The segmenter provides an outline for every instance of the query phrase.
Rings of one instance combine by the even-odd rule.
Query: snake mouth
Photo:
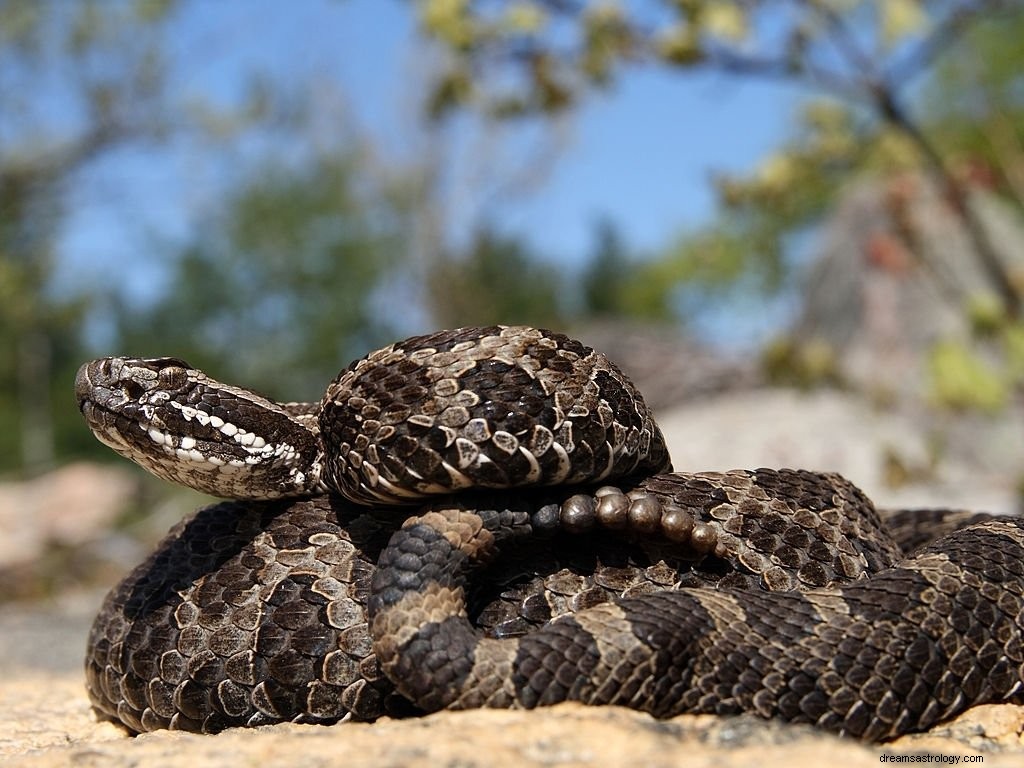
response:
[[[76,373],[74,387],[75,394],[79,410],[88,418],[87,409],[91,410],[93,403],[91,396],[92,386],[92,381],[90,375],[90,369],[94,363],[87,363],[80,366]]]
[[[139,424],[121,412],[103,407],[100,403],[89,397],[79,399],[78,406],[87,426],[97,440],[130,459],[135,460],[135,452],[132,448],[132,442],[125,436],[131,432],[132,428],[139,429]]]
[[[87,425],[98,440],[122,455],[148,468],[156,458],[153,449],[143,438],[148,432],[147,423],[152,417],[151,406],[146,405],[156,380],[155,364],[163,363],[165,359],[101,358],[82,365],[75,375],[75,394],[78,407]],[[129,372],[135,373],[140,370],[152,371],[153,384],[136,380]]]
[[[116,416],[115,412],[101,406],[96,396],[97,389],[96,378],[94,369],[100,361],[95,361],[81,365],[76,374],[74,389],[78,407],[91,431],[104,442],[103,438],[107,433],[106,427],[112,417]]]
[[[84,414],[97,408],[110,412],[117,412],[114,401],[120,401],[122,407],[129,399],[125,381],[120,381],[112,368],[111,359],[105,358],[84,364],[78,370],[75,377],[75,393],[79,409]]]
[[[122,389],[110,385],[117,379],[112,372],[109,358],[86,363],[78,369],[75,379],[75,394],[78,407],[90,429],[99,440],[111,447],[119,449],[127,445],[122,430],[134,421],[124,411],[124,406],[128,401],[127,393]]]

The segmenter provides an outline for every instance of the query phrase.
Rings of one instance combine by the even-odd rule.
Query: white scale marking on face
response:
[[[156,444],[162,446],[171,444],[170,435],[160,430],[153,427],[147,429],[147,433],[152,441]]]
[[[195,420],[204,426],[208,425],[217,429],[226,436],[234,438],[240,445],[247,448],[264,449],[268,444],[264,438],[241,428],[216,416],[211,415],[195,408],[172,401],[171,406],[177,409],[186,421]]]
[[[214,455],[207,455],[197,450],[197,440],[190,436],[177,436],[151,425],[144,428],[151,440],[162,449],[166,455],[179,461],[188,462],[197,470],[215,470],[226,475],[237,475],[247,472],[249,468],[268,461],[289,465],[293,465],[298,455],[298,449],[287,443],[268,443],[264,438],[198,409],[169,400],[170,405],[178,410],[182,417],[187,421],[195,420],[204,426],[211,426],[243,447],[248,455],[244,458],[227,459]],[[293,466],[290,477],[298,487],[304,487],[306,477],[304,472]],[[113,436],[109,445],[116,448]],[[152,406],[146,405],[143,409],[153,410]]]
[[[194,408],[174,402],[170,404],[177,408],[186,421],[190,421],[195,417],[196,411]]]
[[[177,448],[175,451],[175,455],[180,459],[184,461],[189,461],[195,463],[206,463],[207,457],[196,449],[186,450],[182,448]]]

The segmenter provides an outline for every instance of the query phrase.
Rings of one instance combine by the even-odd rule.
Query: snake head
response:
[[[107,357],[82,365],[75,378],[75,392],[80,410],[97,439],[159,477],[217,496],[233,498],[272,498],[319,492],[320,445],[314,417],[284,406],[251,391],[218,382],[178,358]]]

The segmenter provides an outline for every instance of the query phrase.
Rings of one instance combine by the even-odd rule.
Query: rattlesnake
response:
[[[931,514],[950,532],[906,559],[868,498],[841,477],[791,469],[672,474],[664,442],[639,393],[607,358],[568,337],[536,329],[500,326],[449,331],[402,341],[355,362],[332,383],[320,404],[279,404],[243,389],[225,386],[175,359],[106,358],[83,366],[75,382],[79,404],[97,438],[164,478],[239,500],[207,508],[172,531],[153,556],[110,593],[90,633],[86,666],[89,693],[96,711],[137,731],[169,726],[204,731],[285,720],[324,722],[453,707],[530,707],[567,700],[632,706],[662,717],[682,712],[755,712],[875,740],[926,727],[975,703],[1010,698],[1021,688],[1024,659],[1024,522],[958,513]]]

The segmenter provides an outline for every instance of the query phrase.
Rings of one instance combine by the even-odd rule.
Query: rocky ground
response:
[[[136,766],[278,765],[417,766],[677,765],[819,764],[826,758],[845,766],[878,765],[883,753],[982,754],[986,765],[1019,765],[1024,757],[1024,707],[1001,705],[979,707],[927,734],[909,737],[884,746],[864,745],[798,728],[744,719],[683,716],[663,723],[633,711],[566,705],[545,711],[444,713],[422,719],[322,727],[289,725],[222,733],[215,738],[163,732],[131,739],[112,725],[93,722],[84,693],[80,668],[85,635],[103,593],[67,571],[74,557],[56,558],[52,553],[88,550],[127,565],[140,556],[138,544],[124,544],[124,530],[111,534],[110,526],[124,516],[117,504],[138,482],[116,469],[78,466],[42,480],[0,488],[0,585],[23,583],[45,572],[64,571],[50,597],[0,603],[0,763],[11,766]],[[1023,466],[1018,423],[992,423],[983,440],[965,440],[938,454],[933,443],[914,424],[876,410],[849,395],[823,393],[807,397],[784,391],[761,390],[708,399],[666,412],[661,418],[678,469],[721,469],[742,466],[795,466],[842,471],[883,504],[960,505],[1007,513],[1019,510],[1015,474]],[[100,579],[109,586],[114,577],[103,570]],[[48,590],[20,587],[27,596]]]
[[[42,607],[7,607],[0,615],[0,763],[13,768],[87,767],[126,768],[142,765],[194,768],[225,765],[308,766],[343,764],[347,767],[420,766],[462,768],[516,766],[673,766],[820,765],[825,758],[843,766],[877,766],[883,754],[983,755],[986,766],[1020,765],[1023,755],[1024,707],[997,705],[979,707],[926,735],[907,737],[888,745],[864,745],[797,727],[762,722],[751,718],[720,719],[708,716],[685,716],[662,722],[630,710],[569,705],[531,712],[486,711],[440,714],[414,720],[385,720],[372,724],[349,723],[331,727],[283,725],[250,730],[236,729],[214,736],[161,732],[131,738],[109,723],[96,723],[88,709],[80,672],[82,642],[101,595],[80,593]]]

